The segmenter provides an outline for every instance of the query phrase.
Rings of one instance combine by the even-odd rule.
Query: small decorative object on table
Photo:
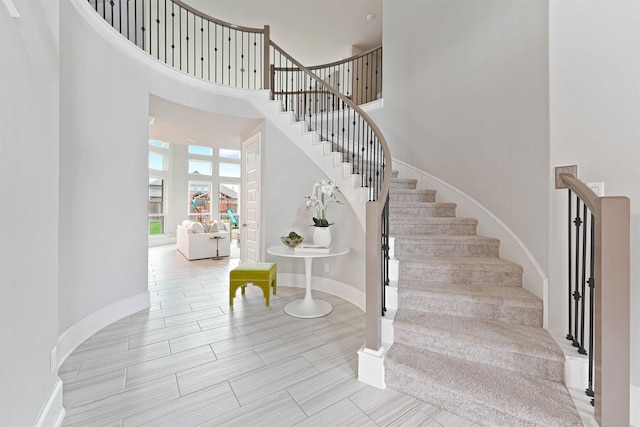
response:
[[[304,238],[293,231],[292,231],[287,235],[289,236],[281,236],[281,240],[286,246],[291,247],[293,248],[297,246],[302,242]]]
[[[307,200],[306,205],[306,209],[313,207],[317,210],[317,216],[313,218],[314,233],[313,238],[315,245],[324,246],[331,246],[331,237],[330,226],[334,223],[330,223],[326,217],[326,209],[330,203],[342,203],[337,197],[339,189],[333,181],[323,178],[315,182],[311,195],[305,197]]]

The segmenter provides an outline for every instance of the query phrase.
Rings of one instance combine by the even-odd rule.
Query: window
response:
[[[165,142],[154,140],[149,140],[149,144],[152,146],[164,149],[168,149],[168,146],[169,144]]]
[[[213,149],[209,147],[206,147],[189,145],[188,148],[188,152],[192,154],[196,154],[200,155],[211,156],[213,155]]]
[[[219,152],[219,157],[223,158],[236,159],[240,159],[241,152],[238,150],[220,149]]]
[[[240,173],[240,164],[226,163],[219,163],[219,176],[224,177],[229,177],[240,178],[241,174]]]
[[[190,159],[189,160],[188,174],[197,174],[211,176],[212,174],[212,162]]]
[[[149,177],[149,189],[148,212],[148,231],[150,236],[164,234],[164,180],[160,178]]]
[[[234,227],[238,227],[238,214],[239,210],[238,201],[240,189],[240,185],[236,183],[221,183],[219,187],[219,220],[228,221]]]
[[[189,219],[195,221],[207,221],[211,220],[211,183],[190,181],[189,184],[189,194],[188,207]]]
[[[159,170],[164,170],[165,162],[165,157],[162,155],[150,152],[149,155],[149,167],[150,169]]]

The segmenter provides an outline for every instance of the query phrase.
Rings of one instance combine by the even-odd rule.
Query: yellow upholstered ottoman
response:
[[[277,283],[277,267],[275,263],[242,263],[237,267],[230,271],[230,284],[229,305],[233,307],[233,300],[239,287],[242,287],[242,296],[245,292],[246,285],[250,283],[261,288],[266,300],[266,306],[270,306],[270,287],[273,287],[273,294],[276,295]]]

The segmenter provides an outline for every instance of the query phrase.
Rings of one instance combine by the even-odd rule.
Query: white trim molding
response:
[[[65,415],[65,409],[63,405],[63,382],[58,378],[47,400],[43,406],[34,425],[36,427],[48,427],[55,426],[57,427],[61,425]]]
[[[358,381],[370,385],[379,389],[386,389],[384,360],[389,344],[383,343],[382,347],[376,351],[367,348],[363,345],[358,352]]]
[[[77,347],[83,342],[97,332],[108,325],[126,316],[130,315],[147,308],[150,306],[150,293],[147,291],[128,297],[104,307],[80,320],[62,333],[58,339],[58,366],[60,366],[73,351]]]
[[[640,427],[640,387],[635,386],[631,384],[630,391],[630,425],[633,427]]]
[[[324,292],[341,298],[353,304],[365,312],[365,293],[351,286],[341,282],[330,279],[314,276],[312,276],[312,290],[317,291]],[[306,288],[305,279],[304,274],[278,273],[277,275],[278,287],[283,287]]]

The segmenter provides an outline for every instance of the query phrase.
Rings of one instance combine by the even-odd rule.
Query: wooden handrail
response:
[[[264,33],[264,28],[257,28],[245,27],[234,24],[229,23],[219,19],[213,17],[195,9],[187,4],[180,0],[171,0],[171,2],[183,8],[197,16],[204,19],[229,28],[236,30],[253,33]]]
[[[566,187],[570,189],[579,196],[582,201],[586,204],[592,213],[597,216],[596,213],[598,196],[584,183],[571,174],[562,173],[564,174],[559,174],[559,176]]]
[[[594,395],[595,417],[600,426],[607,427],[628,426],[630,417],[630,243],[630,198],[617,196],[599,197],[581,181],[571,174],[560,174],[559,176],[566,187],[577,195],[588,207],[594,217],[594,283],[595,297],[594,328],[595,336],[593,353],[594,359]]]

